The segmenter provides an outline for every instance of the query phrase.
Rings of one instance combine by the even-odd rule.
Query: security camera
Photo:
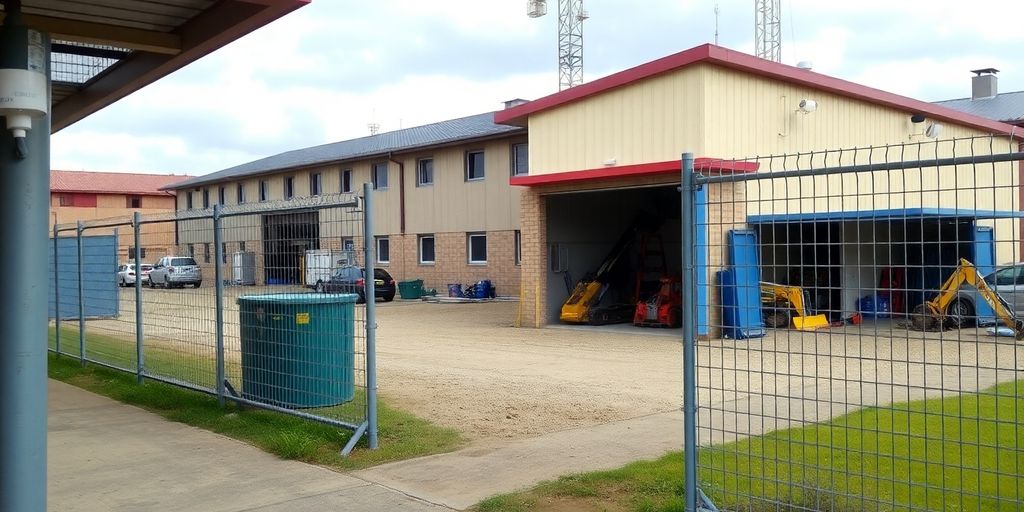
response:
[[[806,113],[811,113],[817,110],[817,104],[815,100],[807,99],[802,99],[799,104],[799,108],[801,112]]]

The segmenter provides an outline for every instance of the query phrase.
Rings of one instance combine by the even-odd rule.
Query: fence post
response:
[[[60,297],[59,260],[58,237],[59,233],[56,221],[53,227],[53,243],[54,259],[53,268],[54,278],[53,282],[54,290],[54,309],[55,331],[55,349],[56,357],[60,357],[61,349],[60,326]]]
[[[363,219],[364,225],[364,266],[366,270],[364,294],[366,298],[366,362],[367,424],[368,444],[370,449],[378,449],[377,402],[377,384],[375,342],[376,328],[374,266],[375,242],[374,235],[372,186],[368,183],[364,183],[363,188],[364,201],[363,205],[364,215]]]
[[[216,371],[216,390],[219,404],[222,408],[225,404],[225,373],[223,299],[224,291],[222,268],[224,253],[222,245],[222,230],[221,219],[222,207],[219,203],[213,206],[213,237],[215,249],[215,265],[214,269],[215,291]]]
[[[140,212],[136,211],[133,216],[134,240],[134,257],[136,273],[135,286],[135,312],[136,334],[136,351],[137,381],[139,384],[143,383],[144,377],[144,339],[142,289],[142,274],[141,239],[141,222],[142,218]]]
[[[696,372],[695,348],[696,334],[696,306],[697,290],[695,281],[696,271],[694,266],[696,237],[695,194],[693,168],[694,161],[692,153],[683,153],[681,162],[682,268],[681,294],[685,305],[682,312],[683,370],[684,456],[685,476],[684,495],[686,512],[698,512],[698,501],[696,465],[697,460],[696,445]]]
[[[85,350],[85,311],[84,298],[83,241],[83,222],[78,220],[76,230],[77,240],[77,278],[78,300],[79,336],[80,363],[84,368],[86,359]]]

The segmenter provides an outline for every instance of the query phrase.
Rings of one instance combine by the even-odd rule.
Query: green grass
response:
[[[701,487],[721,509],[749,511],[776,510],[820,510],[836,512],[878,510],[1017,511],[1024,502],[1024,389],[1024,380],[1002,384],[979,393],[941,399],[923,400],[880,408],[869,408],[817,425],[786,430],[700,450]],[[682,452],[676,452],[654,461],[637,462],[616,470],[567,476],[520,493],[497,496],[477,505],[480,512],[513,512],[542,510],[683,511]],[[777,501],[789,506],[775,507]]]
[[[352,436],[350,431],[280,413],[243,407],[231,404],[221,408],[213,396],[150,380],[140,385],[135,381],[135,375],[94,365],[80,366],[78,358],[49,354],[49,377],[148,410],[170,420],[209,430],[253,445],[282,458],[303,461],[342,470],[359,469],[387,462],[452,451],[464,445],[465,441],[455,430],[439,427],[405,412],[389,407],[385,401],[379,401],[378,414],[379,450],[365,449],[365,436],[347,459],[340,456],[340,450]],[[213,376],[206,382],[195,378],[199,373],[189,369],[212,367],[211,363],[202,356],[149,347],[145,353],[147,369],[206,386],[213,385]],[[87,334],[86,352],[89,357],[129,368],[134,367],[134,343],[129,352],[123,348],[129,346],[123,339],[97,334]],[[62,349],[78,350],[78,331],[61,327]],[[50,341],[53,347],[55,331],[51,328]]]

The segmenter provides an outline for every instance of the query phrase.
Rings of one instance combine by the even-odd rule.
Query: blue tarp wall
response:
[[[116,283],[118,238],[114,235],[82,236],[83,282],[83,291],[86,318],[105,317],[116,317],[118,313],[118,290]],[[79,318],[78,267],[77,239],[73,237],[59,237],[57,241],[57,253],[56,258],[59,265],[60,316],[62,320]],[[55,291],[54,239],[50,238],[49,243],[48,287],[49,293],[49,317],[54,319],[56,314]]]

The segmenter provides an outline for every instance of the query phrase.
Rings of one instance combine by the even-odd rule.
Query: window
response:
[[[268,182],[265,180],[261,180],[259,183],[259,201],[263,202],[268,200]]]
[[[385,264],[389,263],[390,252],[389,241],[388,237],[376,237],[377,253],[377,263]]]
[[[142,207],[142,198],[139,196],[127,196],[127,203],[126,207],[128,208],[137,209]]]
[[[285,178],[284,183],[284,199],[287,200],[292,199],[294,195],[294,177],[289,176]]]
[[[1024,284],[1024,273],[1022,273],[1024,266],[1014,266],[1005,268],[988,275],[984,280],[990,285],[999,286],[1014,286],[1020,284]]]
[[[528,165],[528,143],[512,144],[512,161],[511,170],[513,176],[524,175],[529,174]]]
[[[208,243],[204,243],[203,246],[204,251],[203,257],[204,263],[210,263],[211,259],[210,254],[210,244]]]
[[[202,190],[202,200],[203,207],[204,209],[209,208],[210,204],[209,189],[207,188]]]
[[[487,264],[487,239],[485,233],[469,233],[467,236],[468,260],[470,264]]]
[[[346,169],[341,172],[341,193],[352,193],[352,169]]]
[[[373,188],[377,190],[386,189],[388,188],[388,165],[385,161],[385,163],[372,164],[372,178]]]
[[[317,196],[321,195],[322,191],[322,173],[314,173],[310,175],[310,196]]]
[[[64,194],[59,196],[58,200],[60,206],[69,207],[97,207],[97,194]]]
[[[236,197],[236,203],[241,204],[245,203],[245,199],[244,186],[242,183],[237,184]]]
[[[223,242],[221,244],[221,263],[227,264],[228,260],[227,247],[227,243]]]
[[[417,179],[416,186],[428,186],[433,184],[433,158],[424,158],[417,161]]]
[[[190,210],[193,209],[193,197],[191,192],[186,192],[186,209]]]
[[[225,188],[224,186],[220,186],[218,190],[218,203],[216,204],[222,205],[222,206],[226,204],[226,197]]]
[[[435,264],[435,240],[434,235],[430,235],[420,235],[418,241],[419,263],[422,264]]]
[[[135,247],[129,247],[128,250],[128,259],[130,260],[134,260],[135,258]],[[144,259],[146,258],[146,247],[145,249],[144,247],[140,249],[140,257]]]
[[[522,249],[521,230],[514,230],[514,263],[517,265],[521,265],[522,261]]]
[[[246,242],[244,241],[240,241],[239,244],[239,251],[244,252],[246,251]]]
[[[194,258],[195,254],[195,249],[194,244],[188,244],[187,246],[187,250],[190,257]]]
[[[348,252],[355,251],[354,241],[352,238],[342,238],[342,250]]]
[[[466,152],[465,161],[465,177],[466,181],[481,180],[485,178],[484,167],[484,151],[471,151]]]

